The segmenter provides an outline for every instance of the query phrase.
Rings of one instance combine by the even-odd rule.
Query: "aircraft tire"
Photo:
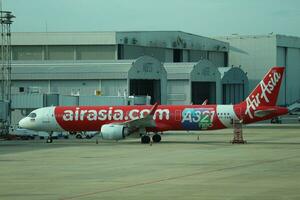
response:
[[[161,136],[158,134],[154,134],[152,137],[153,142],[158,143],[161,141]]]
[[[147,135],[143,135],[141,138],[141,142],[142,144],[146,144],[150,143],[150,139],[151,140],[149,136]]]
[[[46,144],[47,143],[52,143],[53,141],[53,139],[51,138],[47,138]]]
[[[76,139],[82,139],[83,138],[81,134],[77,134],[76,137]]]

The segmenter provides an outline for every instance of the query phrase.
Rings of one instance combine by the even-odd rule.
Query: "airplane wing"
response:
[[[158,103],[155,103],[152,108],[151,107],[150,113],[145,116],[141,118],[128,121],[124,122],[123,124],[127,125],[130,129],[132,127],[137,128],[154,127],[156,126],[155,121],[154,122],[153,117],[158,106]]]
[[[155,103],[148,114],[145,116],[141,118],[127,121],[120,123],[111,123],[114,124],[123,125],[127,127],[130,133],[134,132],[139,129],[149,127],[154,127],[156,126],[155,119],[154,121],[153,116],[154,116],[156,109],[157,111],[158,103]]]
[[[259,117],[264,117],[277,111],[274,109],[267,109],[265,110],[258,110],[254,112],[254,116]]]

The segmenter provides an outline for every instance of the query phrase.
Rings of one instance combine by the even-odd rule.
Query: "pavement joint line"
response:
[[[184,175],[177,176],[164,178],[150,181],[143,182],[135,184],[128,185],[110,189],[102,190],[86,193],[76,195],[67,197],[59,198],[59,200],[66,200],[82,198],[89,196],[90,196],[103,193],[116,191],[126,189],[132,188],[140,186],[149,185],[166,181],[174,180],[189,177],[205,174],[208,174],[223,171],[235,169],[245,167],[249,167],[263,164],[267,164],[295,158],[300,156],[298,154],[297,156],[293,156],[272,160],[267,160],[241,165],[239,165],[228,167],[217,169],[201,172],[196,172]]]

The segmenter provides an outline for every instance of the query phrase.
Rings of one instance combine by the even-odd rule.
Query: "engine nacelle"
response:
[[[112,124],[106,124],[101,127],[101,135],[103,139],[110,140],[120,140],[126,138],[124,137],[128,135],[128,129],[124,125]]]

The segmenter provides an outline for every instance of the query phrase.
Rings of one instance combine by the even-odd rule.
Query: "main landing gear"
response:
[[[151,139],[149,135],[145,135],[141,136],[141,143],[144,144],[149,144],[151,141]],[[152,137],[152,141],[155,143],[159,143],[161,141],[161,137],[160,135],[156,133],[156,135],[155,133]]]

